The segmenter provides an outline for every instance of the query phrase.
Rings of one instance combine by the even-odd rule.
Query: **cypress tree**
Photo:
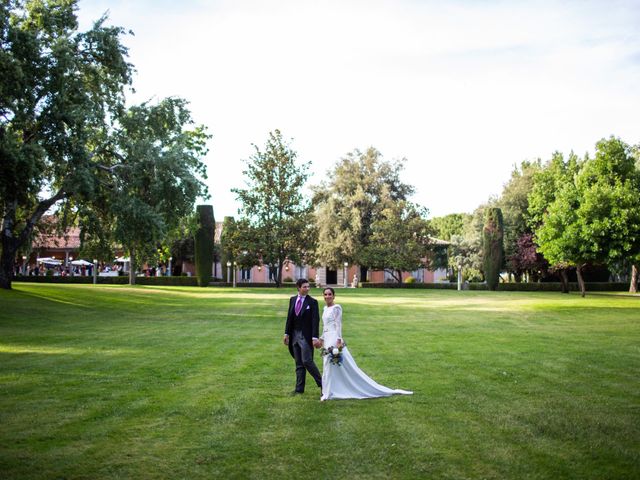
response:
[[[504,259],[504,250],[503,239],[504,235],[503,218],[502,212],[500,208],[487,208],[485,215],[485,221],[483,229],[483,259],[484,275],[489,289],[495,291],[499,281],[499,275],[503,265]]]
[[[212,268],[214,257],[214,245],[215,223],[213,208],[211,205],[198,205],[196,209],[199,227],[195,235],[195,258],[196,272],[199,286],[203,287],[207,287],[212,277]]]

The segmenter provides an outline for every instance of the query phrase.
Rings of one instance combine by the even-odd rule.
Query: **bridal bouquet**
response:
[[[329,356],[330,363],[335,365],[342,366],[342,351],[344,344],[339,347],[331,346],[327,348],[322,347],[321,352],[321,356]]]

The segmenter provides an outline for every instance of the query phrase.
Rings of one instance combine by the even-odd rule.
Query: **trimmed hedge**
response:
[[[93,276],[64,276],[66,277],[58,276],[19,276],[14,278],[14,281],[19,282],[44,283],[69,284],[93,284]],[[175,276],[171,277],[136,277],[136,284],[142,285],[171,286],[197,286],[197,277],[190,277]],[[108,277],[104,276],[98,276],[96,280],[98,284],[102,284],[125,285],[129,284],[129,276]]]
[[[484,276],[487,286],[491,290],[496,290],[499,284],[499,279],[500,273],[504,259],[504,235],[503,216],[500,208],[494,207],[485,209],[485,215],[484,226],[482,232],[483,244],[483,266]]]
[[[497,287],[497,291],[528,291],[532,292],[537,291],[562,291],[561,282],[545,282],[543,283],[499,283]],[[432,289],[446,289],[457,290],[457,283],[419,283],[409,284],[387,283],[362,283],[361,288],[379,288]],[[607,291],[628,291],[630,285],[625,282],[590,282],[586,283],[586,292]],[[463,288],[470,290],[488,290],[488,286],[484,283],[466,283]],[[577,282],[570,282],[569,287],[571,291],[580,291]]]
[[[215,224],[213,209],[212,205],[198,205],[196,208],[199,227],[195,235],[195,257],[196,275],[199,280],[199,285],[206,288],[212,279],[212,266],[214,258],[214,246]]]
[[[241,282],[243,283],[237,282],[236,285],[237,288],[276,288],[276,284],[271,282],[253,282],[249,283]],[[232,282],[210,282],[208,286],[221,287],[232,287]],[[281,284],[281,288],[289,288],[296,289],[296,284],[292,282],[283,283]],[[315,282],[310,282],[310,288],[316,288]]]
[[[457,284],[453,283],[402,283],[402,284],[394,282],[377,283],[365,282],[361,282],[360,285],[361,288],[392,288],[415,289],[457,289]]]

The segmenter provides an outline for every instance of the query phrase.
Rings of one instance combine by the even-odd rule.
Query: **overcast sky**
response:
[[[188,100],[196,121],[206,125],[213,136],[207,160],[211,198],[217,220],[237,213],[238,204],[229,188],[244,186],[243,163],[252,153],[251,143],[263,147],[271,130],[280,129],[298,153],[299,161],[311,163],[312,183],[319,183],[342,156],[356,148],[377,147],[386,159],[407,158],[403,180],[417,188],[413,200],[429,209],[431,217],[457,212],[469,212],[492,195],[498,195],[516,163],[529,159],[549,159],[553,151],[591,153],[597,140],[614,134],[632,145],[640,141],[640,1],[414,1],[194,0],[79,0],[81,29],[108,11],[109,23],[131,29],[136,35],[124,38],[137,71],[131,103],[177,95]]]

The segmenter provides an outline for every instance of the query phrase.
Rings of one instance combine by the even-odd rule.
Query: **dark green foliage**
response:
[[[127,50],[121,43],[124,29],[105,26],[105,17],[99,20],[87,32],[79,32],[75,12],[78,3],[73,0],[54,1],[5,1],[0,3],[0,207],[3,227],[0,237],[2,252],[0,264],[0,287],[10,288],[13,262],[17,251],[27,245],[43,214],[55,205],[69,213],[72,209],[72,200],[85,200],[95,198],[100,185],[96,176],[97,169],[94,157],[96,146],[102,144],[110,119],[122,110],[125,87],[130,84],[132,67],[126,62]],[[63,223],[73,216],[63,216]]]
[[[483,267],[486,282],[490,290],[496,290],[499,280],[499,275],[504,262],[504,248],[503,241],[504,235],[503,218],[501,208],[487,208],[485,212],[485,223],[483,229]]]
[[[195,263],[199,286],[207,287],[212,278],[212,267],[214,256],[214,245],[215,223],[213,208],[211,205],[199,205],[196,207],[199,227],[195,235]]]
[[[237,223],[237,236],[232,242],[236,254],[234,258],[239,266],[257,265],[258,260],[277,273],[275,281],[278,286],[282,283],[282,273],[285,259],[298,264],[308,263],[308,252],[313,251],[316,237],[311,219],[312,206],[308,198],[303,195],[304,187],[308,177],[309,164],[305,162],[296,162],[297,154],[283,137],[279,130],[271,131],[263,151],[254,145],[255,152],[246,162],[247,168],[244,172],[246,185],[245,189],[236,188],[232,189],[242,205],[240,218]]]

